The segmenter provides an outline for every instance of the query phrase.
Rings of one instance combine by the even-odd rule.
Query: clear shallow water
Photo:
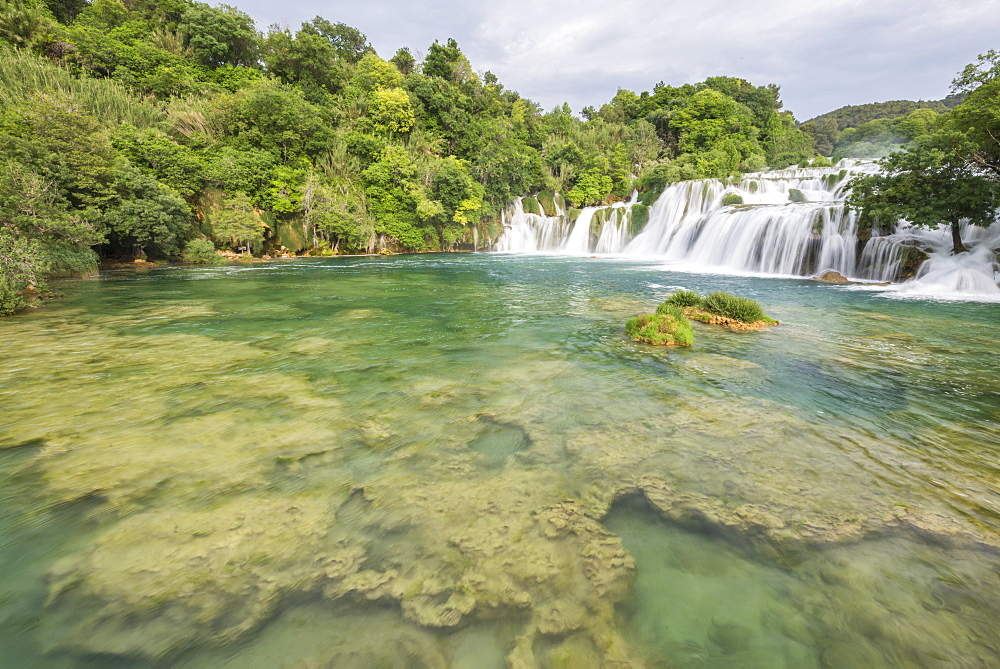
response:
[[[1000,305],[895,299],[808,281],[670,273],[652,263],[602,259],[433,255],[414,257],[321,259],[226,268],[126,271],[64,286],[69,297],[0,323],[0,574],[0,645],[10,666],[326,666],[585,667],[607,662],[692,667],[989,666],[1000,653],[1000,470],[1000,375],[994,365]],[[623,338],[624,319],[649,310],[678,285],[698,291],[729,290],[757,298],[782,325],[762,333],[736,333],[699,326],[692,350],[657,350]]]

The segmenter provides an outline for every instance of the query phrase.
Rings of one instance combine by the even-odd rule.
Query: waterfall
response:
[[[505,230],[493,250],[510,252],[615,255],[661,259],[676,270],[781,276],[813,276],[831,269],[853,280],[869,282],[898,282],[904,263],[904,248],[917,247],[929,257],[906,289],[936,295],[960,292],[999,296],[994,249],[1000,246],[1000,225],[985,230],[966,226],[962,235],[969,245],[970,253],[951,258],[948,232],[910,229],[903,223],[893,235],[875,235],[863,244],[858,241],[857,217],[844,206],[849,179],[859,173],[871,173],[877,170],[875,163],[844,160],[833,168],[792,168],[745,174],[737,179],[710,179],[681,182],[667,187],[648,211],[648,220],[639,233],[633,235],[636,195],[629,202],[574,211],[557,211],[555,217],[525,212],[520,198],[505,212]]]
[[[503,213],[504,232],[494,246],[494,251],[509,252],[553,252],[562,248],[570,225],[562,211],[551,217],[543,215],[524,212],[522,198],[517,198]]]
[[[912,246],[925,250],[928,258],[919,268],[914,278],[894,288],[894,292],[901,296],[914,296],[951,299],[966,299],[970,297],[988,301],[1000,301],[1000,269],[994,249],[1000,248],[1000,221],[987,228],[983,228],[966,224],[961,225],[961,236],[969,251],[952,255],[952,239],[950,229],[946,227],[935,230],[924,230],[901,225],[896,233],[886,238],[895,244],[897,248]]]
[[[598,208],[594,207],[587,207],[581,211],[577,218],[572,230],[561,249],[565,253],[573,255],[586,255],[589,251],[591,221]]]

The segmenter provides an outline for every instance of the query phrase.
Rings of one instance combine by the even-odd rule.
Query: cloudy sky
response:
[[[352,0],[337,2],[318,0],[227,0],[253,17],[262,30],[275,23],[296,29],[301,22],[317,15],[361,29],[381,56],[389,59],[399,46],[408,46],[419,58],[433,41],[455,38],[477,72],[492,71],[504,85],[541,104],[546,111],[566,100],[575,112],[588,105],[601,106],[620,88],[649,91],[659,80],[674,86],[716,75],[740,76],[756,84],[778,83],[785,106],[801,121],[845,105],[897,99],[930,100],[944,97],[955,74],[980,53],[1000,46],[1000,0],[958,0],[951,2],[916,0],[494,0],[482,3],[453,0]]]

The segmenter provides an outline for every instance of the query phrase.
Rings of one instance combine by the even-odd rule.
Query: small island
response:
[[[703,298],[696,292],[682,289],[676,291],[657,307],[655,314],[632,317],[626,324],[626,333],[632,340],[657,345],[690,347],[694,339],[694,331],[689,319],[708,324],[725,326],[733,330],[757,331],[780,323],[765,314],[760,304],[753,300],[720,291],[713,292]]]

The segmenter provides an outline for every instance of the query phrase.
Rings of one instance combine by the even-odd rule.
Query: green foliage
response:
[[[828,119],[835,122],[837,130],[842,131],[846,129],[860,126],[871,121],[893,119],[905,116],[918,109],[929,109],[942,113],[948,110],[948,106],[942,101],[916,102],[904,100],[897,100],[859,105],[849,105],[816,117],[803,124],[814,123]]]
[[[0,227],[0,316],[12,314],[24,308],[27,304],[21,292],[29,285],[36,283],[43,266],[38,242],[18,235],[8,227]]]
[[[742,196],[736,193],[726,193],[722,199],[722,206],[729,206],[742,205],[744,202]]]
[[[357,64],[356,73],[356,79],[362,86],[368,90],[400,89],[403,83],[403,76],[395,66],[377,56],[373,51],[364,55]]]
[[[640,341],[655,345],[662,345],[691,346],[694,339],[694,332],[690,322],[679,309],[671,308],[668,313],[638,316],[627,320],[625,328],[626,334],[635,341]]]
[[[251,148],[240,150],[233,147],[222,147],[212,151],[205,164],[204,174],[207,181],[229,192],[241,192],[259,200],[263,199],[270,181],[270,176],[278,161],[277,157],[271,152]]]
[[[307,178],[302,199],[303,223],[314,231],[314,237],[320,238],[321,245],[324,241],[329,249],[331,240],[337,249],[351,252],[366,251],[374,234],[374,222],[368,214],[364,194],[347,182],[325,184],[317,175],[313,174]]]
[[[178,28],[184,39],[184,45],[190,49],[194,58],[201,64],[211,67],[217,67],[225,64],[250,66],[256,64],[259,51],[259,39],[252,19],[246,14],[232,7],[225,5],[214,7],[203,3],[195,2],[182,14]]]
[[[28,305],[22,293],[23,288],[20,288],[15,284],[5,275],[0,275],[0,316],[5,316],[14,314],[22,310]]]
[[[257,216],[250,198],[240,192],[224,199],[221,208],[212,214],[209,219],[215,239],[230,243],[234,250],[242,248],[249,252],[254,245],[262,242],[264,238],[263,226]]]
[[[582,206],[600,204],[604,202],[607,196],[611,192],[613,184],[612,178],[605,174],[598,168],[594,168],[584,173],[566,195],[567,201],[576,206]]]
[[[0,116],[0,147],[4,142],[4,134],[8,137],[6,152],[33,169],[55,181],[75,206],[92,206],[102,197],[110,181],[114,152],[107,135],[98,119],[85,112],[70,95],[37,93],[6,109]]]
[[[301,91],[272,81],[263,80],[230,96],[224,96],[217,101],[210,113],[208,122],[224,129],[224,142],[241,151],[257,149],[268,151],[284,161],[315,155],[329,148],[334,138],[326,112],[306,100]]]
[[[334,56],[343,61],[351,63],[358,63],[366,52],[372,51],[365,35],[356,29],[343,23],[333,23],[318,16],[302,25],[302,33],[322,38],[331,46]]]
[[[415,58],[408,47],[400,47],[389,62],[393,64],[402,75],[407,76],[413,73],[416,65]]]
[[[808,201],[805,195],[801,190],[792,188],[794,189],[789,189],[788,196],[788,200],[793,203],[804,203]]]
[[[1000,144],[997,140],[1000,136],[1000,79],[994,78],[987,80],[978,88],[970,93],[963,103],[952,111],[945,126],[949,130],[961,133],[968,138],[968,144],[962,147],[963,157],[970,167],[989,175],[991,179],[1000,181]]]
[[[0,39],[6,40],[14,46],[24,49],[34,49],[42,44],[53,26],[52,22],[39,6],[29,0],[11,0],[4,7],[0,7]]]
[[[137,169],[126,160],[122,160],[115,166],[114,179],[103,215],[103,220],[113,245],[123,248],[143,249],[146,254],[163,256],[178,253],[181,242],[191,229],[192,216],[186,203],[177,193],[148,174]]]
[[[429,76],[438,77],[451,81],[460,82],[473,75],[470,64],[462,53],[454,39],[448,38],[446,45],[442,45],[435,41],[429,48],[422,67],[423,73]]]
[[[200,192],[203,186],[205,167],[199,158],[189,147],[179,144],[163,133],[152,129],[139,131],[132,126],[119,126],[116,136],[112,140],[112,145],[136,167],[148,173],[186,198],[192,198]]]
[[[658,164],[644,173],[637,183],[640,193],[640,203],[650,207],[662,193],[666,187],[675,183],[686,180],[704,178],[705,176],[695,164],[692,154],[686,154],[671,162]]]
[[[725,292],[717,291],[706,296],[703,301],[703,306],[707,311],[745,323],[752,324],[760,321],[773,322],[764,313],[760,304],[753,300],[737,296]]]
[[[196,238],[188,241],[183,248],[182,257],[185,262],[196,264],[217,264],[222,262],[222,258],[216,253],[214,245],[211,240],[200,238]]]
[[[369,115],[372,120],[375,129],[393,135],[399,135],[408,132],[412,127],[415,121],[414,113],[407,92],[401,88],[375,89],[371,94],[371,100],[369,108]]]
[[[702,306],[702,297],[696,292],[684,289],[678,289],[671,294],[657,309],[657,313],[661,313],[660,309],[668,307],[677,307],[681,308],[685,307]]]

